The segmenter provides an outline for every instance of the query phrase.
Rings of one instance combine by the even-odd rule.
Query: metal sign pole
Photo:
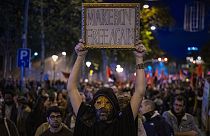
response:
[[[21,66],[21,82],[20,80],[21,88],[21,92],[25,91],[24,90],[25,84],[24,78],[25,76],[25,70],[24,66]]]
[[[28,21],[28,12],[29,4],[29,0],[25,0],[24,19],[23,33],[22,36],[22,48],[27,48],[27,35]],[[24,81],[25,71],[25,67],[23,66],[21,66],[21,80],[20,82],[21,90],[22,92],[25,86],[23,85],[25,85]]]

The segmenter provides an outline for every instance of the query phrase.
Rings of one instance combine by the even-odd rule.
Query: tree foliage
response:
[[[43,20],[44,26],[46,57],[50,56],[55,53],[59,53],[64,50],[71,54],[74,52],[74,47],[80,38],[81,28],[81,5],[82,1],[80,0],[30,0],[29,10],[28,35],[28,47],[32,49],[32,51],[41,51],[41,24]],[[17,1],[15,0],[6,0],[2,2],[1,1],[0,16],[1,23],[0,28],[0,46],[4,49],[4,53],[10,51],[16,52],[17,48],[21,46],[21,38],[23,22],[24,8],[24,0]],[[140,25],[141,31],[140,36],[144,45],[148,48],[148,57],[152,57],[158,54],[164,53],[158,48],[158,43],[150,28],[151,25],[156,25],[154,26],[159,27],[171,25],[172,20],[169,15],[166,8],[158,7],[152,7],[148,9],[142,9],[140,12],[141,27]],[[110,61],[116,61],[123,62],[134,62],[133,57],[130,57],[132,52],[130,51],[106,50],[106,54],[111,58]],[[102,62],[101,50],[90,50],[88,58],[89,58],[99,64]],[[87,2],[97,2],[97,0],[84,0]],[[41,11],[43,11],[43,16],[41,16]]]
[[[40,40],[41,28],[41,20],[42,22],[41,10],[42,6],[43,8],[44,33],[45,35],[46,52],[48,55],[52,55],[54,53],[59,53],[64,50],[71,53],[75,44],[78,40],[80,36],[80,32],[81,26],[80,21],[81,23],[81,10],[80,5],[81,7],[81,1],[75,0],[42,0],[44,1],[37,0],[33,0],[32,3],[32,9],[31,14],[32,16],[30,20],[31,30],[30,28],[31,39],[31,43],[32,47],[40,46]]]
[[[10,53],[16,51],[13,49],[17,49],[17,46],[20,45],[21,39],[21,19],[22,21],[21,14],[22,10],[21,8],[23,5],[23,3],[15,0],[4,0],[6,1],[2,1],[0,7],[0,23],[1,21],[0,30],[0,46],[2,50],[1,54],[4,55],[6,54],[4,53]]]
[[[210,41],[206,43],[202,48],[200,53],[203,60],[204,60],[204,64],[206,69],[210,69],[210,59],[209,58],[210,54],[209,56],[210,52],[210,47],[209,49],[210,45]]]
[[[150,28],[151,26],[155,26],[157,29],[161,29],[161,27],[168,27],[171,25],[173,25],[173,19],[170,15],[167,8],[165,7],[157,6],[159,7],[152,6],[154,7],[152,7],[148,9],[142,9],[140,12],[141,27],[141,31],[140,36],[143,42],[146,47],[148,52],[148,56],[152,58],[158,55],[160,56],[164,54],[164,52],[158,47],[158,43],[157,40],[152,31]]]
[[[5,77],[12,74],[13,71],[16,67],[16,54],[17,50],[21,45],[21,41],[22,15],[22,7],[24,7],[24,5],[22,1],[10,0],[3,0],[5,1],[1,1],[0,8],[0,43],[1,51],[0,53],[1,61],[0,63],[2,64],[0,68],[0,75],[1,77]]]

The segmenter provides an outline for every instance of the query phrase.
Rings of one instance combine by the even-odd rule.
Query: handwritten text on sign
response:
[[[134,44],[135,38],[135,9],[133,8],[88,8],[86,14],[86,43],[92,45],[125,45]]]

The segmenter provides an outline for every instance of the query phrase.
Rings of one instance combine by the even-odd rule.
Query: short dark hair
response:
[[[179,95],[175,96],[175,97],[173,101],[173,105],[176,100],[179,101],[183,101],[184,107],[186,103],[185,97],[183,97],[182,95]]]
[[[144,101],[143,99],[143,104],[144,102],[145,106],[149,106],[151,111],[154,111],[156,108],[155,104],[152,100],[146,99]]]
[[[50,116],[52,112],[59,113],[62,115],[62,113],[59,107],[57,106],[51,106],[53,107],[49,107],[47,110],[46,115],[48,118]]]

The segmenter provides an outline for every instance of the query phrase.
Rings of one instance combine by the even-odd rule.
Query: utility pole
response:
[[[28,12],[29,4],[29,0],[25,0],[25,4],[24,9],[25,7],[24,12],[24,22],[23,26],[22,41],[22,48],[27,48],[27,39],[28,25]],[[25,80],[24,82],[25,78],[24,80],[25,76],[25,66],[22,65],[21,68],[21,78],[20,82],[21,90],[22,92],[25,86]]]
[[[45,62],[45,46],[44,39],[45,41],[44,28],[43,11],[43,0],[41,0],[41,70],[40,81],[43,81],[44,77]]]

